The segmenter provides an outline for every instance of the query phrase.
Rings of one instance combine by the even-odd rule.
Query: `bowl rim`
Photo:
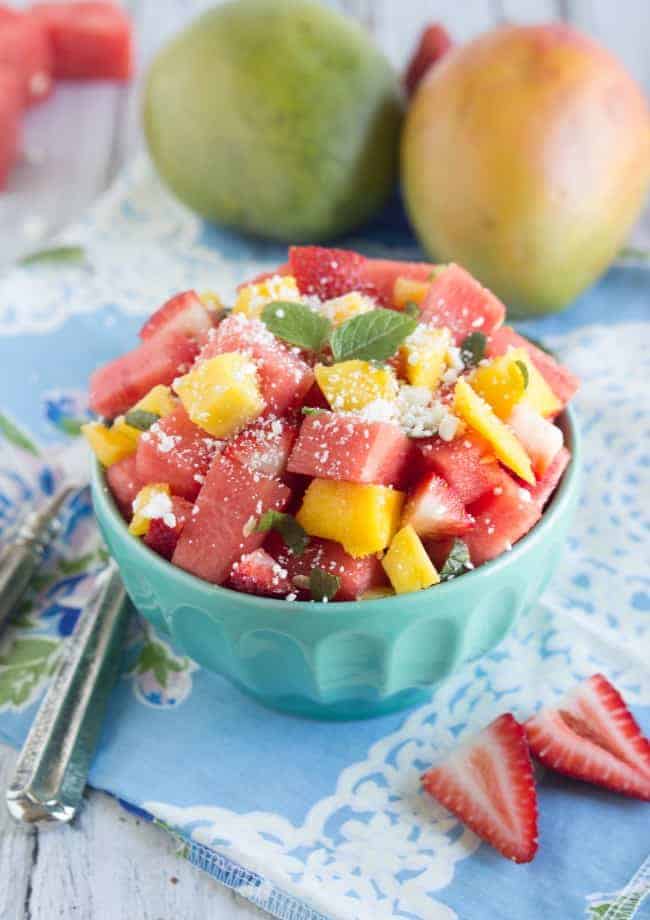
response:
[[[208,582],[176,566],[153,551],[139,539],[128,532],[128,527],[117,507],[106,481],[105,471],[93,456],[91,463],[91,482],[94,514],[99,520],[103,515],[130,540],[132,552],[152,569],[152,574],[158,571],[162,576],[176,578],[180,585],[216,598],[235,598],[241,603],[259,609],[261,605],[271,611],[293,612],[299,610],[305,614],[316,615],[320,618],[329,614],[333,615],[369,602],[387,608],[391,605],[410,606],[420,604],[426,592],[417,591],[366,600],[342,601],[328,603],[272,598],[250,594]],[[571,500],[578,483],[582,463],[580,435],[575,410],[568,405],[558,417],[564,431],[567,445],[571,451],[571,459],[555,491],[540,520],[510,550],[464,574],[458,579],[451,579],[433,586],[435,596],[442,599],[455,591],[461,593],[458,584],[467,586],[471,580],[485,579],[518,562],[536,542],[544,539]]]

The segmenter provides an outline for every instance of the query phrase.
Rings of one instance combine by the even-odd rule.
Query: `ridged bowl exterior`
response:
[[[427,591],[369,601],[326,605],[268,599],[213,586],[169,564],[131,536],[112,499],[98,464],[92,472],[93,501],[101,532],[120,569],[127,590],[136,608],[183,652],[205,668],[223,675],[267,706],[307,716],[334,719],[364,718],[393,711],[420,702],[429,687],[445,678],[464,663],[492,649],[508,632],[518,616],[536,602],[557,566],[579,496],[580,451],[575,420],[570,411],[563,416],[562,426],[573,459],[540,523],[508,553],[461,577]]]

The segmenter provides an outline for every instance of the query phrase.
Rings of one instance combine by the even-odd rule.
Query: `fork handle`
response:
[[[116,566],[110,563],[101,580],[93,600],[82,612],[74,632],[64,644],[62,657],[52,682],[42,702],[18,760],[13,779],[6,793],[7,806],[12,817],[23,823],[72,821],[81,801],[92,756],[102,723],[108,697],[118,673],[124,636],[130,612],[130,606]]]

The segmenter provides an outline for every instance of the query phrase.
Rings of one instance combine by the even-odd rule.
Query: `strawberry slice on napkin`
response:
[[[525,731],[531,751],[546,767],[566,775],[633,797],[650,801],[650,741],[643,736],[637,723],[617,689],[601,674],[595,674],[570,692],[558,706],[544,709],[525,723]]]
[[[498,717],[477,735],[458,747],[439,765],[429,770],[422,778],[424,789],[480,837],[493,846],[505,856],[519,863],[530,862],[538,848],[537,811],[537,799],[532,766],[523,728],[509,712]]]

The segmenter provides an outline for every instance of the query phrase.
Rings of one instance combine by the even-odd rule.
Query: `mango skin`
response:
[[[324,241],[360,225],[383,205],[397,180],[403,100],[398,80],[388,62],[355,22],[308,0],[241,0],[218,6],[201,16],[158,54],[150,70],[145,91],[144,126],[150,152],[159,173],[178,198],[203,217],[250,234],[291,242]]]
[[[500,28],[448,53],[421,83],[406,118],[401,151],[401,170],[407,208],[421,243],[434,259],[459,262],[502,298],[516,314],[533,314],[560,311],[607,268],[624,242],[641,209],[650,180],[650,112],[641,90],[616,59],[594,42],[564,24]]]

